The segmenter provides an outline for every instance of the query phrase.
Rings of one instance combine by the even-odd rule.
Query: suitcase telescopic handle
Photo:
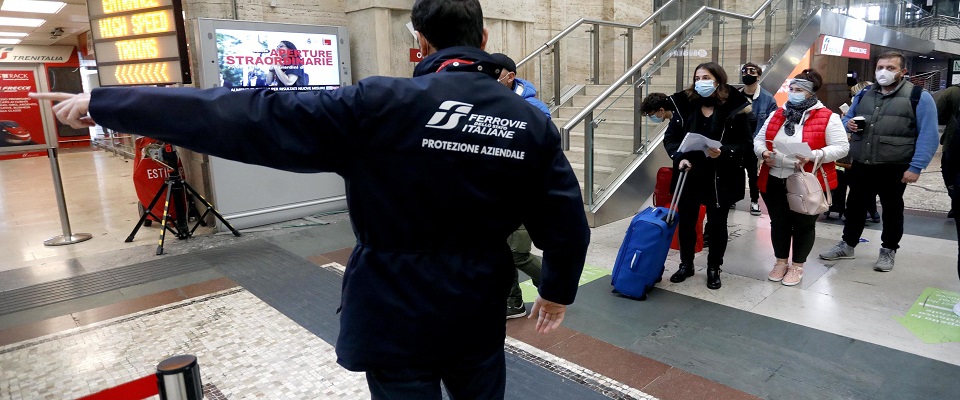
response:
[[[674,195],[671,201],[665,221],[669,224],[674,222],[673,221],[676,216],[677,211],[680,197],[682,193],[685,183],[687,175],[687,170],[680,170],[680,173],[678,177],[677,185],[674,191]]]

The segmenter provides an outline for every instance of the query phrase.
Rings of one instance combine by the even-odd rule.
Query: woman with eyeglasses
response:
[[[651,117],[670,118],[670,123],[665,134],[664,145],[674,162],[674,180],[678,175],[678,170],[688,170],[688,178],[678,206],[679,222],[679,239],[681,260],[678,271],[671,276],[670,282],[678,283],[695,274],[694,261],[696,238],[695,227],[701,205],[706,207],[707,218],[710,222],[705,233],[709,247],[707,262],[707,288],[717,289],[721,288],[720,269],[727,244],[727,219],[730,205],[744,198],[745,171],[741,164],[743,156],[750,153],[752,132],[750,128],[751,109],[745,96],[735,88],[727,84],[727,74],[718,63],[708,62],[696,66],[692,86],[669,97],[674,108],[669,116],[660,107],[647,114]],[[687,133],[696,133],[721,142],[720,147],[680,152],[680,145]]]
[[[789,100],[765,121],[753,143],[755,155],[763,159],[758,184],[770,218],[771,238],[776,261],[767,279],[788,286],[800,284],[803,274],[803,266],[812,248],[815,238],[815,228],[818,215],[808,215],[795,212],[789,209],[785,179],[799,167],[816,174],[823,190],[836,189],[837,179],[834,162],[847,154],[849,147],[846,132],[839,116],[828,109],[817,99],[816,92],[823,82],[820,74],[811,69],[806,69],[789,82]],[[813,159],[778,152],[778,144],[797,143],[807,143],[812,150]],[[813,171],[814,165],[820,163],[829,183],[825,188],[821,173]]]

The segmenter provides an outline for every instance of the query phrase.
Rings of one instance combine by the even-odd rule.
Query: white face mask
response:
[[[879,70],[875,72],[877,82],[882,86],[889,86],[896,83],[896,77],[897,73],[885,69],[883,70]]]

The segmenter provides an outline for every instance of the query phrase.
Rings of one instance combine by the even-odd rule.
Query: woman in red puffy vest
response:
[[[776,259],[775,265],[767,277],[771,280],[790,287],[800,283],[803,273],[803,265],[812,248],[815,238],[815,224],[819,215],[806,215],[789,210],[785,180],[794,171],[797,164],[811,172],[816,162],[822,163],[829,186],[822,189],[829,190],[836,187],[837,181],[834,162],[847,154],[849,147],[846,133],[839,116],[828,109],[817,99],[816,92],[823,82],[820,74],[810,68],[797,75],[790,81],[789,100],[765,121],[754,141],[754,153],[764,161],[760,171],[758,185],[771,221],[771,239]],[[778,144],[796,143],[806,142],[813,151],[813,159],[778,152]],[[792,246],[792,263],[787,264]]]

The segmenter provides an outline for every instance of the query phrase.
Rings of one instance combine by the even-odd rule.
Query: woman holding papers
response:
[[[671,282],[679,283],[694,275],[694,252],[696,241],[695,227],[701,205],[705,206],[709,222],[707,235],[709,248],[707,272],[707,288],[718,290],[721,286],[720,273],[727,242],[727,218],[730,205],[744,198],[745,173],[741,165],[742,156],[750,152],[750,143],[753,132],[750,128],[751,109],[745,96],[727,83],[727,75],[720,65],[710,62],[696,66],[692,87],[671,96],[677,110],[665,134],[664,145],[674,162],[675,169],[690,170],[678,207],[679,221],[679,239],[681,262],[678,271],[670,277]],[[681,146],[688,134],[692,134],[687,143]]]
[[[771,280],[789,286],[800,284],[803,273],[803,265],[812,248],[815,238],[815,223],[819,215],[806,215],[789,210],[785,179],[795,171],[795,166],[800,165],[804,170],[812,172],[815,163],[821,162],[829,183],[829,190],[836,187],[837,181],[834,162],[847,154],[849,147],[846,133],[839,116],[828,109],[817,99],[816,94],[822,83],[820,74],[808,68],[793,78],[789,85],[789,100],[765,121],[754,141],[754,153],[764,161],[757,182],[768,211],[771,223],[771,239],[776,259],[775,265],[767,277]],[[792,263],[787,264],[792,244]]]

